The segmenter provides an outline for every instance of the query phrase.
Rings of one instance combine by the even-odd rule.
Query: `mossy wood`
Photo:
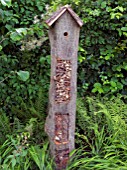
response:
[[[50,147],[51,153],[55,160],[57,168],[56,169],[60,170],[65,169],[69,158],[69,154],[75,147],[75,141],[74,137],[75,129],[75,125],[76,103],[77,81],[77,56],[79,36],[80,28],[83,24],[79,17],[74,12],[69,6],[64,6],[58,11],[49,19],[45,22],[49,25],[49,35],[51,47],[51,77],[50,81],[49,100],[49,113],[47,119],[46,118],[45,130],[49,137],[50,143]]]

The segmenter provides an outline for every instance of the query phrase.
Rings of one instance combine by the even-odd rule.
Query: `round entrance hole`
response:
[[[64,32],[64,36],[68,36],[68,32]]]

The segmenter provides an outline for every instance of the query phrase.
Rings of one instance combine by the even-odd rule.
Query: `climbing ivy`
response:
[[[47,31],[44,23],[44,19],[46,11],[45,4],[49,1],[45,0],[38,0],[34,1],[28,0],[22,0],[18,1],[10,0],[0,0],[0,28],[1,26],[0,33],[0,92],[0,108],[5,110],[10,111],[12,105],[19,105],[19,98],[23,98],[25,100],[31,99],[35,97],[38,90],[42,86],[46,89],[48,89],[49,79],[49,53],[47,53],[48,44],[47,37]],[[43,59],[43,65],[40,59],[44,58]]]

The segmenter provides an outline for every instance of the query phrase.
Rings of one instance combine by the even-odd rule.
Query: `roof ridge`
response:
[[[83,23],[81,19],[79,17],[72,9],[70,6],[71,5],[66,4],[68,5],[66,5],[62,7],[57,11],[47,20],[46,21],[46,22],[48,26],[53,26],[51,25],[57,21],[57,19],[58,19],[66,12],[64,11],[68,11],[73,18],[74,20],[75,18],[75,20],[80,27],[84,24]]]

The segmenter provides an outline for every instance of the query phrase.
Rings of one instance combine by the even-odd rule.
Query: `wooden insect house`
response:
[[[51,153],[55,160],[57,168],[55,169],[60,170],[65,169],[69,158],[69,154],[75,147],[75,141],[74,137],[75,131],[75,126],[76,104],[77,80],[77,55],[79,38],[80,28],[83,24],[81,20],[73,10],[67,5],[61,8],[50,17],[46,22],[49,27],[49,36],[51,47],[51,76],[50,80],[49,101],[49,111],[48,116],[46,120],[45,126],[45,130],[49,137],[50,143],[50,149]]]

